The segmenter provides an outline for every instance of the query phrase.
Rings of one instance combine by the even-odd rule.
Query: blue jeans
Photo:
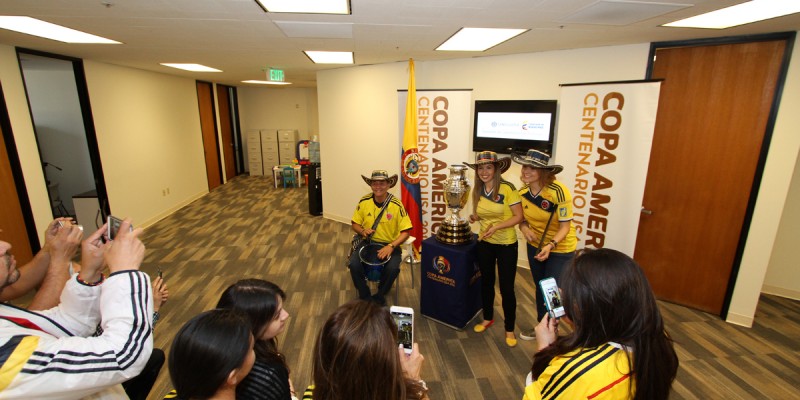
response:
[[[551,252],[547,260],[543,261],[539,261],[534,258],[538,252],[538,248],[527,243],[527,253],[531,272],[536,292],[536,296],[537,322],[541,320],[547,312],[544,302],[544,297],[539,282],[543,279],[550,277],[555,278],[560,287],[560,277],[567,263],[571,261],[575,252],[565,253],[557,253]]]
[[[354,285],[358,292],[359,299],[368,300],[373,297],[381,304],[385,303],[385,296],[390,290],[400,271],[400,266],[402,255],[402,251],[399,247],[395,248],[389,261],[384,265],[382,269],[377,293],[372,297],[371,292],[367,284],[365,269],[360,259],[357,251],[352,254],[349,261],[348,266]]]
[[[476,256],[482,276],[481,285],[483,317],[486,321],[493,320],[493,308],[495,293],[495,278],[498,276],[502,307],[504,314],[504,326],[506,332],[514,332],[516,312],[515,281],[518,244],[516,243],[505,245],[488,243],[484,241],[479,241],[476,247]]]

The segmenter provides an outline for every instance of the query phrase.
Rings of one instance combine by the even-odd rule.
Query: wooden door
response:
[[[12,170],[11,159],[17,159],[8,122],[7,112],[4,101],[0,98],[0,112],[2,116],[0,120],[0,188],[0,222],[0,240],[10,243],[18,266],[22,266],[31,260],[33,256],[29,233],[24,220],[22,207],[17,187],[25,187],[17,184]],[[10,156],[13,151],[14,157]]]
[[[643,205],[651,214],[643,213],[640,223],[634,257],[642,265],[658,298],[718,314],[726,309],[725,300],[743,229],[750,222],[747,212],[756,175],[763,142],[786,46],[786,40],[657,49],[651,77],[663,79]]]
[[[217,84],[217,104],[219,112],[222,149],[224,157],[225,171],[226,182],[236,176],[235,149],[231,109],[230,105],[229,88],[228,86]]]
[[[215,121],[215,112],[213,100],[213,89],[211,83],[197,81],[197,87],[198,101],[203,142],[209,191],[210,191],[222,184],[222,175],[216,126]]]

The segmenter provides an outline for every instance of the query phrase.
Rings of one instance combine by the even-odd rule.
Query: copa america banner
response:
[[[557,178],[572,190],[574,222],[578,239],[578,248],[614,248],[633,257],[643,197],[660,91],[660,81],[636,81],[577,85],[562,85],[559,106],[557,143],[555,162],[564,166],[564,170]]]
[[[421,194],[422,230],[423,237],[418,242],[432,236],[448,212],[443,193],[444,182],[448,176],[450,164],[460,164],[465,161],[472,162],[469,143],[471,135],[470,131],[472,94],[472,90],[416,90],[416,97],[418,134],[417,139],[418,159],[406,163],[403,159],[403,173],[409,181],[419,181]],[[398,90],[398,149],[402,148],[406,103],[408,92],[404,90]]]

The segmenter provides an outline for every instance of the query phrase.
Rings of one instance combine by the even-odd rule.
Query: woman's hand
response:
[[[421,379],[420,374],[424,358],[419,351],[418,343],[413,343],[411,354],[406,354],[402,345],[397,346],[403,371],[405,375],[408,379],[418,381]]]
[[[478,239],[479,240],[483,240],[491,237],[498,229],[498,228],[495,224],[491,224],[487,226],[486,230],[482,233]]]
[[[161,277],[157,277],[153,281],[153,297],[154,311],[159,311],[160,307],[165,303],[166,303],[169,297],[169,292],[166,284]]]
[[[395,249],[391,246],[387,245],[385,246],[384,246],[378,251],[377,255],[379,259],[384,260],[390,257]]]
[[[558,319],[554,318],[550,318],[550,314],[546,313],[535,329],[538,350],[541,350],[547,347],[556,341],[558,332]]]
[[[531,228],[529,227],[527,223],[523,222],[520,226],[520,230],[522,233],[525,239],[528,243],[535,243],[538,239]]]
[[[549,257],[550,252],[554,246],[550,243],[543,245],[542,247],[534,258],[539,261],[542,262],[548,259]]]
[[[480,220],[480,216],[479,218],[476,214],[471,214],[470,213],[469,218],[470,223],[474,223]]]
[[[366,238],[367,237],[371,235],[375,232],[373,229],[369,228],[364,228],[361,233],[362,236]]]

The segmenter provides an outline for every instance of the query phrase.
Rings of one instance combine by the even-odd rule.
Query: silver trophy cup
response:
[[[470,243],[472,240],[472,233],[467,219],[463,218],[459,214],[466,204],[470,194],[470,184],[466,177],[467,166],[463,165],[453,165],[449,167],[450,175],[445,181],[443,190],[445,202],[450,212],[440,224],[435,236],[438,241],[446,244],[459,245]]]

